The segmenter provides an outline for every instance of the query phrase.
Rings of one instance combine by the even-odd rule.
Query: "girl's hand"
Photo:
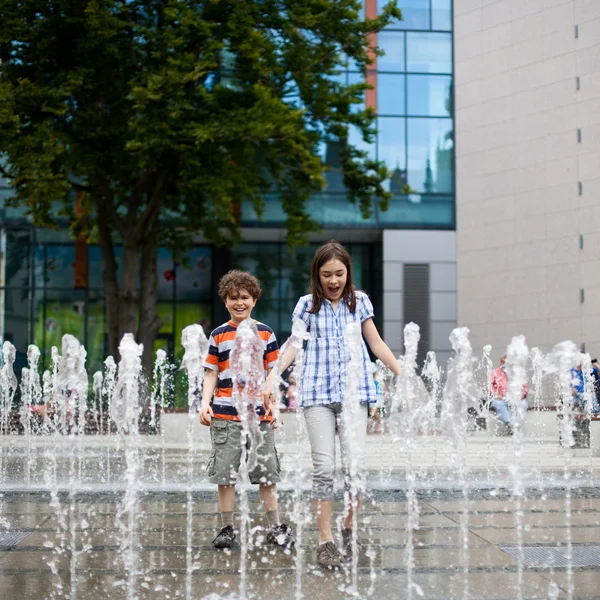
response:
[[[200,422],[202,425],[209,426],[211,425],[211,420],[214,416],[214,414],[210,404],[203,404],[201,407],[200,418]]]
[[[275,399],[273,395],[269,391],[265,390],[262,394],[263,406],[265,413],[265,417],[272,415],[275,404]]]

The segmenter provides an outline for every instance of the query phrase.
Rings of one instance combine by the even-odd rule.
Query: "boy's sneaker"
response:
[[[235,535],[233,527],[234,526],[228,525],[223,527],[219,533],[212,542],[215,549],[228,549],[233,547],[235,539]]]
[[[268,543],[288,549],[294,548],[295,540],[292,529],[286,524],[281,524],[279,525],[273,526],[267,534],[266,539]]]
[[[352,529],[343,527],[342,530],[343,553],[347,561],[352,559]],[[359,554],[362,547],[360,537],[357,531],[357,536],[356,543],[357,551]]]
[[[319,566],[330,569],[337,569],[342,567],[344,561],[340,552],[332,541],[329,541],[324,543],[320,543],[317,548],[316,555],[316,561]]]

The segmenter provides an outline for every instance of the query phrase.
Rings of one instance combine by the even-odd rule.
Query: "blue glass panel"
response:
[[[395,21],[387,27],[399,29],[430,29],[430,0],[399,0],[398,5],[401,10],[403,19],[402,21]],[[386,0],[377,0],[377,4],[378,12],[389,2]]]
[[[431,0],[432,8],[432,29],[441,30],[452,30],[452,0]]]
[[[406,111],[405,102],[405,75],[395,74],[378,73],[377,78],[377,92],[378,114],[389,115],[404,115]]]
[[[452,104],[452,77],[441,75],[407,75],[408,104],[407,111],[409,115],[416,116],[451,116],[450,112]]]
[[[158,277],[157,292],[159,300],[172,300],[173,298],[175,281],[175,275],[173,258],[170,252],[165,248],[159,248],[157,260],[157,275]]]
[[[379,210],[378,221],[383,226],[399,226],[454,227],[454,196],[448,195],[423,195],[411,194],[410,196],[404,195],[394,196],[390,202],[387,212]]]
[[[67,288],[73,291],[74,281],[74,276],[73,265],[75,261],[75,249],[74,245],[48,245],[46,248],[46,263],[45,268],[46,286],[50,288]]]
[[[324,226],[330,225],[341,226],[351,225],[358,226],[375,226],[376,222],[374,213],[369,219],[363,219],[358,204],[354,204],[350,202],[345,194],[337,194],[324,193],[313,196],[309,201],[308,206],[310,214],[320,223]]]
[[[430,119],[408,118],[408,146],[410,150],[408,157],[408,183],[413,191],[430,193],[452,193],[454,189],[454,174],[453,170],[454,136],[452,119]]]
[[[177,274],[176,291],[178,300],[195,301],[209,301],[211,292],[212,251],[210,247],[206,246],[199,246],[191,249],[188,256],[188,264],[185,266],[181,265],[177,267]]]
[[[350,85],[358,84],[362,84],[365,82],[365,78],[362,73],[354,72],[349,72],[347,75],[347,83]],[[363,94],[362,101],[361,103],[355,104],[353,105],[352,110],[353,113],[360,112],[365,110],[365,94]]]
[[[404,38],[405,34],[402,32],[389,32],[385,31],[378,34],[378,47],[386,53],[382,56],[377,58],[377,67],[378,71],[386,71],[401,72],[405,71],[405,57]]]
[[[378,160],[384,162],[392,175],[386,186],[388,190],[399,193],[407,182],[406,175],[406,142],[405,140],[406,122],[404,118],[391,117],[380,117],[378,120]]]
[[[348,137],[349,144],[353,146],[359,150],[363,151],[367,153],[369,158],[375,159],[376,155],[376,146],[375,141],[371,142],[366,142],[363,138],[363,134],[357,127],[353,126],[349,126],[349,139]],[[373,140],[375,140],[375,136],[373,136]]]
[[[451,34],[441,33],[431,33],[407,32],[407,71],[412,72],[435,73],[452,73],[452,38]]]

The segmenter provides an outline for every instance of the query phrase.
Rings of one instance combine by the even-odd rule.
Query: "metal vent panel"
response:
[[[523,564],[528,567],[566,567],[570,565],[567,556],[568,547],[564,546],[522,546],[522,556]],[[572,545],[572,553],[571,567],[577,567],[600,566],[600,545]],[[518,558],[521,552],[518,546],[500,546],[502,550],[509,554],[514,558]]]
[[[5,548],[14,546],[30,535],[31,531],[9,530],[7,531],[0,531],[0,548]]]
[[[421,365],[430,346],[430,269],[428,264],[404,264],[403,273],[403,315],[405,324],[413,322],[419,325],[421,338],[419,343],[417,361]]]

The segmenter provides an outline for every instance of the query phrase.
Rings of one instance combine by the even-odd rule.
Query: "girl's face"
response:
[[[347,270],[344,264],[339,259],[332,259],[321,266],[319,270],[319,275],[320,283],[326,298],[333,302],[337,301],[342,297],[347,281]]]
[[[238,324],[250,317],[252,310],[256,303],[248,291],[244,289],[240,289],[227,296],[226,307],[234,324]]]

